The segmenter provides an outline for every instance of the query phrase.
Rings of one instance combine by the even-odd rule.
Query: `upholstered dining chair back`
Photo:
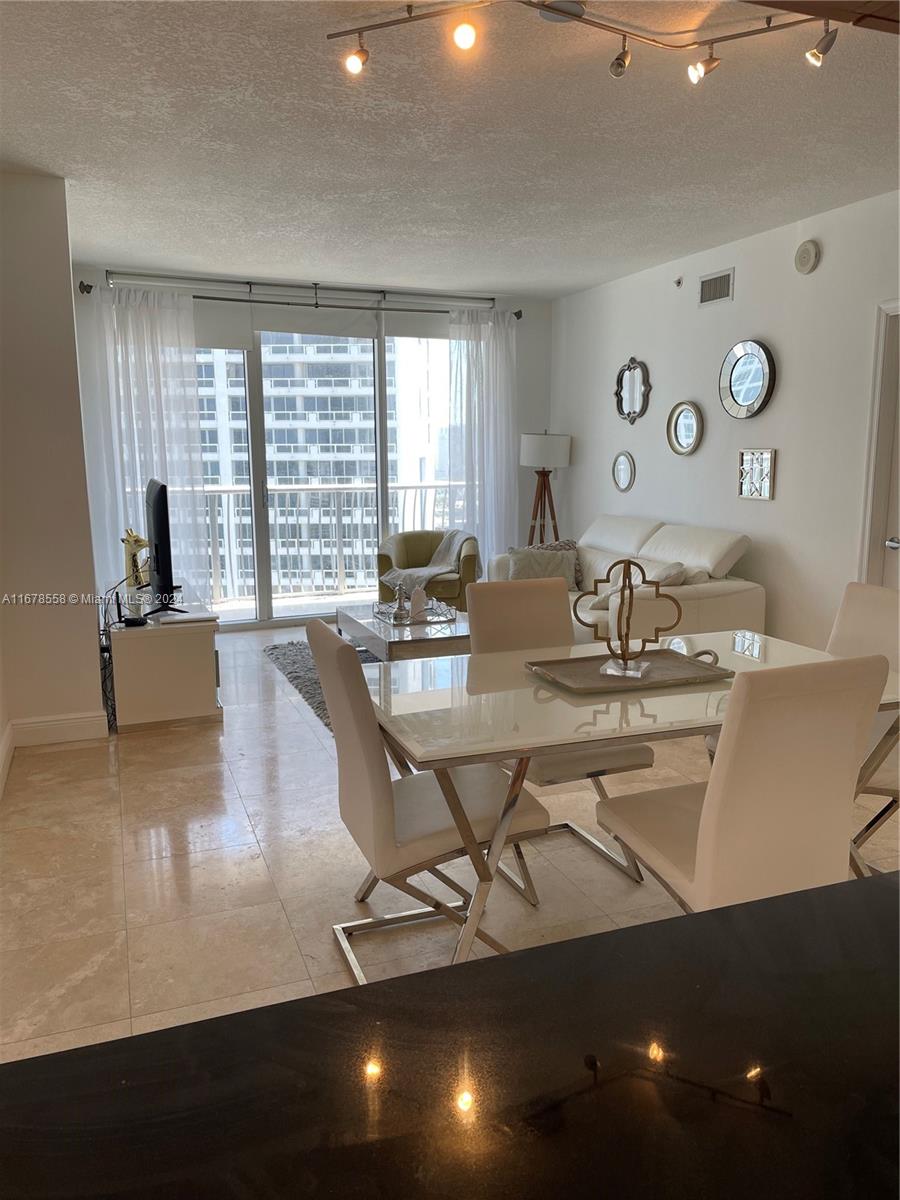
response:
[[[385,751],[369,692],[365,682],[357,651],[319,619],[307,624],[307,637],[316,663],[334,734],[338,761],[339,805],[342,820],[360,850],[376,872],[382,856],[381,848],[393,843],[393,793]]]
[[[574,645],[574,635],[566,581],[561,578],[471,583],[466,590],[471,650],[472,654]]]
[[[895,590],[875,585],[851,582],[847,584],[826,648],[827,652],[837,657],[846,657],[880,653],[887,657],[892,671],[900,670],[898,644],[900,637],[898,618],[900,614],[900,597]]]
[[[698,892],[693,906],[700,909],[847,880],[848,823],[859,767],[888,674],[888,660],[878,655],[740,673],[735,679],[708,784],[698,830],[694,880]]]

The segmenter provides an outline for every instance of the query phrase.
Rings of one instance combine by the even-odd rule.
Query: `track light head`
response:
[[[369,59],[369,51],[364,47],[362,35],[360,33],[358,49],[352,52],[345,58],[344,63],[345,69],[352,75],[359,75]]]
[[[627,37],[623,37],[622,51],[612,60],[609,66],[609,73],[614,78],[621,78],[624,74],[631,62],[631,52],[627,44]]]
[[[821,66],[824,58],[834,45],[838,33],[838,29],[830,29],[830,24],[828,18],[824,22],[824,31],[822,36],[813,48],[806,52],[805,57],[809,63],[817,68]]]
[[[708,57],[693,64],[688,67],[688,74],[691,84],[696,85],[700,83],[703,79],[720,65],[721,60],[714,55],[712,44],[709,48]]]
[[[469,22],[463,22],[456,27],[453,32],[453,40],[456,46],[462,50],[470,50],[474,45],[477,38],[477,32],[474,26]]]

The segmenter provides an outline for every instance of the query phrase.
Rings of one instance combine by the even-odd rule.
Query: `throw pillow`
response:
[[[521,549],[511,548],[509,552],[509,580],[515,580],[562,577],[565,581],[570,592],[576,590],[575,579],[575,565],[576,553],[574,549],[554,550],[531,548]]]
[[[648,559],[632,559],[644,569],[647,582],[655,582],[663,586],[675,587],[683,584],[686,574],[686,570],[683,563],[677,562],[667,564]],[[608,609],[610,597],[621,586],[622,570],[621,566],[615,569],[609,588],[602,592],[595,601],[590,604],[590,609]]]
[[[577,542],[573,539],[563,539],[554,542],[542,543],[529,547],[523,547],[518,549],[557,551],[572,550],[576,552],[574,575],[576,589],[580,590],[582,586],[581,564],[577,554]],[[510,547],[507,552],[511,554],[518,548]]]

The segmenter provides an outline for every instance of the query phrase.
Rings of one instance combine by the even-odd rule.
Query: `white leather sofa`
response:
[[[724,530],[669,524],[648,518],[604,514],[599,516],[578,540],[577,551],[585,591],[591,590],[595,579],[604,577],[615,560],[626,557],[652,560],[663,563],[683,562],[687,572],[685,583],[678,586],[665,586],[661,589],[679,600],[683,617],[672,633],[698,633],[740,628],[764,633],[765,613],[765,590],[761,585],[729,574],[751,544],[748,536]],[[611,596],[608,609],[591,609],[587,598],[579,606],[579,616],[597,625],[602,636],[615,627],[618,605],[617,595]],[[646,636],[655,611],[651,602],[636,604],[632,629],[635,636]],[[488,571],[489,580],[509,579],[509,555],[501,554],[490,560]],[[577,642],[592,641],[593,631],[573,620]],[[658,608],[660,623],[668,623],[671,605]],[[570,596],[573,603],[578,593],[573,591]],[[635,595],[651,594],[645,589]]]

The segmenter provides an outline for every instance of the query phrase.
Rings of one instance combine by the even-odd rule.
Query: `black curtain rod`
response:
[[[375,313],[379,312],[421,314],[449,315],[452,310],[444,308],[423,308],[377,305],[359,305],[339,303],[256,298],[251,295],[245,296],[220,296],[201,294],[192,294],[192,299],[219,302],[232,302],[308,308],[313,309],[334,309]],[[521,320],[524,314],[523,309],[512,312],[516,319]],[[494,309],[486,309],[483,311],[497,311]]]
[[[224,296],[218,295],[192,294],[192,299],[218,302],[264,304],[277,306],[300,307],[315,309],[321,308],[369,312],[382,312],[449,315],[451,310],[442,308],[423,308],[377,305],[378,306],[331,303],[308,302],[284,299],[262,299],[251,296],[229,295]],[[78,285],[80,293],[89,295],[94,289],[94,285],[81,280]],[[512,312],[516,319],[521,320],[524,314],[522,309]]]

